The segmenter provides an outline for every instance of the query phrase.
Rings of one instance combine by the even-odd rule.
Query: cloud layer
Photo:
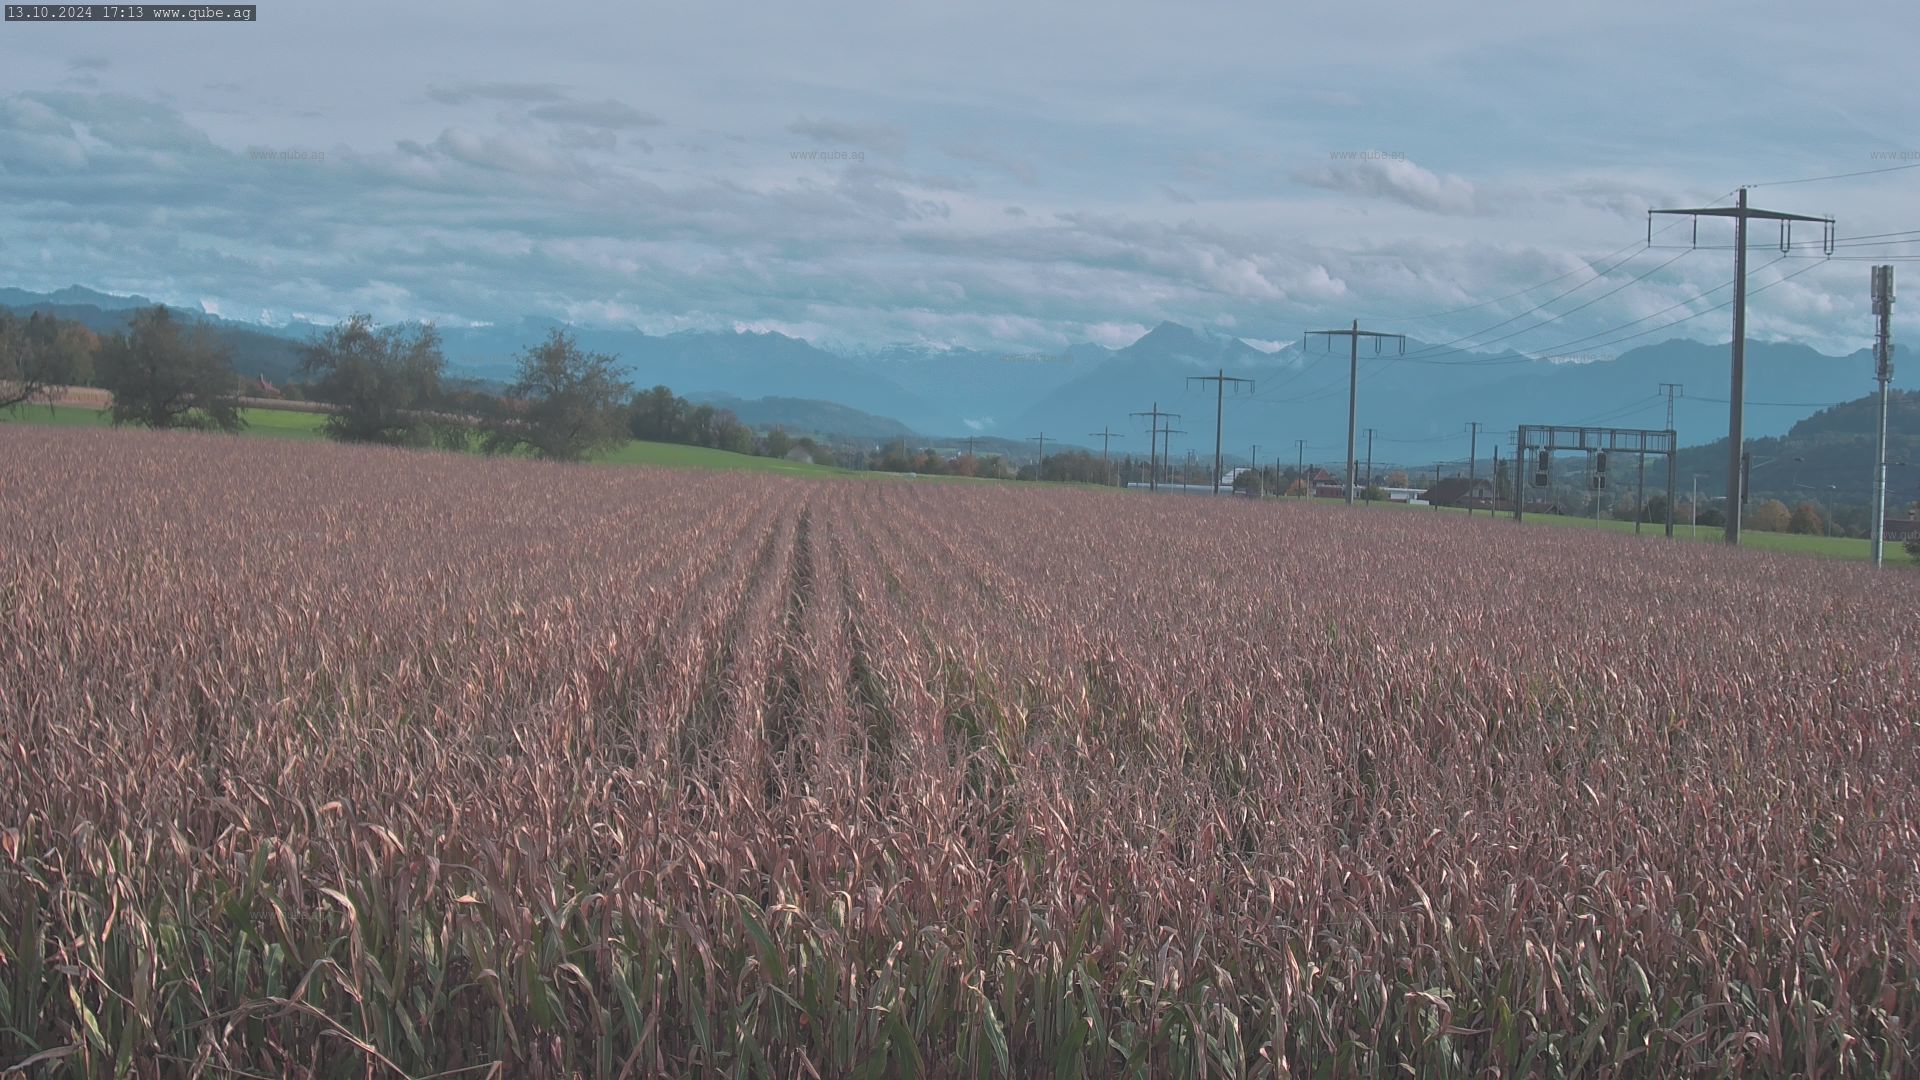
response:
[[[80,282],[253,317],[332,317],[354,310],[465,323],[548,316],[661,330],[755,326],[848,345],[900,340],[1040,350],[1091,339],[1114,345],[1163,319],[1226,328],[1271,348],[1301,331],[1362,316],[1426,338],[1548,351],[1588,334],[1580,350],[1610,353],[1608,328],[1675,307],[1626,333],[1710,307],[1731,271],[1725,250],[1701,250],[1597,300],[1675,253],[1630,251],[1650,205],[1708,202],[1737,183],[1872,168],[1874,152],[1920,150],[1899,142],[1915,91],[1870,77],[1895,59],[1892,36],[1863,33],[1882,15],[1854,12],[1785,50],[1790,23],[1738,29],[1714,51],[1654,27],[1664,10],[1638,2],[1589,11],[1503,3],[1471,25],[1412,4],[1390,17],[1245,5],[1175,13],[1148,3],[914,11],[858,0],[832,25],[780,7],[732,21],[709,9],[641,13],[592,3],[551,35],[517,32],[525,13],[487,0],[458,22],[383,11],[380,35],[351,34],[354,9],[279,13],[239,34],[183,33],[167,58],[142,45],[141,27],[28,27],[0,38],[0,64],[34,90],[0,93],[0,281],[38,289]],[[1785,261],[1756,272],[1756,286],[1805,270],[1755,299],[1752,331],[1847,350],[1865,342],[1864,264]],[[1914,174],[1761,191],[1783,208],[1840,215],[1842,236],[1906,229]],[[1776,56],[1768,78],[1737,82],[1743,106],[1775,117],[1764,147],[1678,116],[1718,116],[1735,103],[1737,56]],[[1667,333],[1724,337],[1723,313],[1707,313]],[[1364,63],[1335,46],[1365,37]],[[1276,66],[1271,40],[1292,42]]]

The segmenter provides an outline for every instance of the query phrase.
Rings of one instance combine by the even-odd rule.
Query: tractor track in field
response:
[[[777,544],[782,534],[780,523],[788,508],[778,505],[762,518],[756,519],[754,527],[761,534],[752,556],[735,560],[730,572],[717,580],[740,580],[741,586],[735,590],[725,614],[714,623],[710,635],[714,639],[706,654],[685,716],[679,718],[674,735],[676,758],[684,768],[699,769],[705,764],[727,721],[727,679],[735,659],[736,642],[752,601],[752,583],[766,574],[777,558]]]
[[[774,659],[766,677],[763,713],[763,731],[776,772],[784,771],[790,751],[798,750],[795,737],[804,719],[804,693],[802,670],[805,616],[814,598],[813,567],[812,508],[810,504],[801,509],[794,533],[784,610]]]
[[[882,786],[892,772],[898,750],[899,724],[873,656],[870,639],[863,627],[859,594],[849,554],[843,545],[838,551],[842,598],[842,613],[849,650],[849,662],[846,674],[846,695],[856,723],[862,731],[860,761],[869,786]]]

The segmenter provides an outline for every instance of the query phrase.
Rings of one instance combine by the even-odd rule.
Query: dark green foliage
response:
[[[423,446],[440,441],[431,430],[445,364],[437,332],[431,325],[397,326],[376,329],[369,314],[355,314],[302,348],[301,374],[311,379],[308,390],[314,398],[336,406],[322,428],[330,439],[401,446]],[[465,431],[450,439],[464,444]]]
[[[580,461],[619,444],[625,438],[628,415],[624,403],[632,389],[619,375],[614,356],[581,351],[571,334],[556,328],[542,344],[527,348],[520,359],[517,378],[507,392],[506,415],[493,423],[482,445],[488,453],[528,452],[549,460]]]
[[[677,396],[667,386],[660,385],[634,395],[629,407],[629,430],[637,440],[700,446],[740,453],[754,453],[753,433],[730,411],[703,404],[697,405]]]
[[[82,326],[37,311],[24,320],[0,309],[0,411],[43,398],[56,386],[90,383],[94,376],[94,357],[99,338]]]
[[[761,443],[761,451],[765,457],[784,457],[795,445],[793,439],[783,429],[775,428],[764,436]]]
[[[156,428],[208,429],[234,432],[246,426],[239,412],[237,388],[225,347],[203,325],[183,325],[163,306],[137,311],[125,333],[111,338],[101,351],[98,364],[100,384],[114,395],[109,415],[115,425],[131,423]]]

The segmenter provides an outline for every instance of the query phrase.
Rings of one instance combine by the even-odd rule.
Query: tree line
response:
[[[1118,482],[1122,470],[1083,450],[1056,451],[1042,461],[1015,466],[1002,455],[949,454],[895,440],[880,447],[796,436],[777,428],[758,434],[727,409],[689,401],[663,385],[637,391],[622,377],[616,356],[585,351],[568,331],[557,329],[518,356],[513,382],[497,391],[450,375],[439,334],[431,324],[376,325],[369,314],[355,314],[324,330],[298,349],[297,381],[281,389],[285,397],[327,405],[321,432],[337,442],[519,454],[564,461],[582,461],[632,439],[892,472],[1089,483]],[[242,400],[262,387],[235,374],[232,352],[213,329],[156,306],[135,311],[125,331],[101,337],[75,323],[38,313],[24,320],[0,310],[0,408],[45,399],[62,386],[88,385],[109,391],[113,423],[237,432],[246,426]]]
[[[684,399],[662,384],[632,395],[629,407],[628,433],[636,440],[698,446],[743,454],[782,458],[799,451],[815,464],[825,465],[848,464],[849,452],[808,436],[796,437],[777,427],[759,435],[727,409]]]
[[[94,377],[94,363],[101,344],[100,338],[82,325],[37,311],[24,320],[9,311],[0,310],[0,410],[44,399],[55,387],[90,383]]]
[[[835,454],[824,445],[778,431],[758,436],[727,410],[690,403],[661,385],[638,393],[621,375],[617,357],[583,350],[569,332],[558,329],[517,356],[514,381],[497,392],[450,375],[438,332],[429,324],[377,326],[369,314],[354,314],[299,347],[298,379],[284,395],[329,406],[321,430],[326,437],[342,442],[515,454],[567,461],[584,460],[634,438],[777,456],[804,449],[813,460],[831,462]],[[0,410],[47,400],[65,386],[90,386],[109,392],[109,419],[117,425],[237,432],[246,426],[241,400],[261,386],[236,375],[231,350],[209,326],[182,319],[158,305],[134,311],[124,332],[102,336],[72,321],[37,312],[24,319],[0,310]]]

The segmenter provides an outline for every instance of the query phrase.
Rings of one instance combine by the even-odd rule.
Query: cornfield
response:
[[[1350,511],[1084,490],[591,468],[184,435],[0,428],[0,1064],[36,1075],[379,1076],[1223,1076],[1909,1075],[1920,1069],[1920,680],[1910,644],[1920,583],[1862,566],[1411,512]]]

